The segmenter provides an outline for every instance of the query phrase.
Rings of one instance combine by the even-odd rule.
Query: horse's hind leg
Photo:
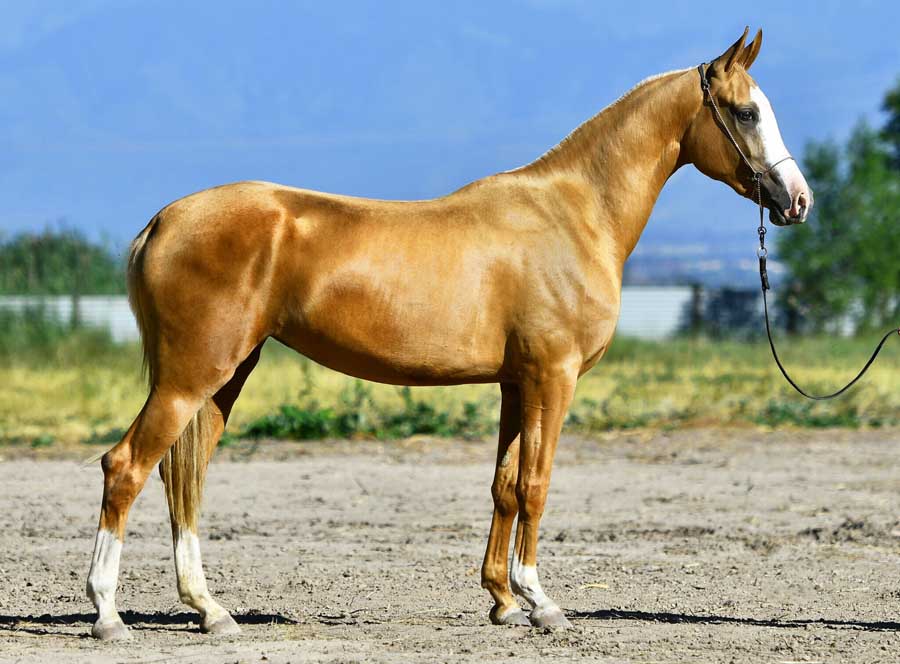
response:
[[[482,586],[490,592],[495,603],[490,612],[490,618],[493,623],[529,626],[530,622],[511,593],[508,576],[509,544],[512,525],[518,510],[516,490],[519,462],[519,450],[521,423],[521,400],[518,386],[511,384],[501,384],[502,395],[499,440],[495,474],[492,486],[494,509],[489,537],[482,569]]]
[[[227,611],[213,599],[208,589],[202,565],[197,527],[197,514],[184,515],[184,510],[177,508],[178,497],[173,501],[170,493],[169,505],[172,528],[178,592],[181,601],[198,611],[201,616],[201,631],[214,634],[237,634],[241,629]],[[238,367],[233,377],[211,398],[212,432],[203,438],[204,449],[200,451],[201,474],[205,476],[206,469],[216,446],[223,432],[232,408],[246,380],[258,361],[262,343]],[[160,468],[164,480],[172,481],[162,464]]]
[[[120,556],[128,512],[152,469],[185,428],[203,404],[206,396],[194,396],[177,390],[154,388],[137,418],[121,441],[103,456],[104,488],[100,519],[86,591],[98,611],[98,618],[92,630],[92,635],[101,639],[129,638],[129,633],[114,607]]]

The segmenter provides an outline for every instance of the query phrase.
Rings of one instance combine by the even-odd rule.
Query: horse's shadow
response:
[[[804,628],[808,626],[821,626],[833,628],[844,628],[862,631],[900,632],[900,622],[884,621],[841,620],[822,618],[754,618],[727,616],[688,614],[665,612],[654,612],[627,610],[608,610],[578,611],[568,614],[576,619],[608,621],[630,621],[653,622],[673,624],[732,624],[756,627],[785,628]]]
[[[703,624],[710,625],[729,624],[756,627],[781,628],[795,629],[815,626],[876,632],[900,632],[900,622],[883,621],[842,620],[822,618],[750,618],[744,617],[605,609],[606,610],[568,612],[568,616],[577,620],[654,622],[672,624]],[[63,635],[90,638],[87,633],[96,616],[92,613],[71,613],[57,615],[45,614],[38,616],[28,615],[24,616],[0,615],[0,630],[12,633],[20,632],[38,635]],[[170,613],[164,612],[141,612],[128,610],[120,614],[126,624],[138,630],[158,630],[181,626],[186,631],[199,631],[197,614],[189,612]],[[297,625],[297,621],[280,614],[249,613],[232,615],[239,625]],[[84,625],[83,633],[75,636],[67,626]]]
[[[96,613],[72,613],[58,615],[44,614],[39,616],[29,615],[24,616],[0,615],[0,630],[13,633],[20,632],[39,635],[63,634],[73,636],[65,627],[84,624],[86,628],[80,638],[90,638],[87,632],[96,618]],[[168,613],[164,612],[143,612],[128,610],[119,613],[126,625],[141,630],[157,630],[180,626],[186,630],[199,632],[198,614],[189,612]],[[232,614],[236,622],[241,626],[274,624],[279,625],[296,624],[295,620],[279,614],[254,613]]]

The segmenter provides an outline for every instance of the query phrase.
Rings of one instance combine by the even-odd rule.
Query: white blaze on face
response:
[[[784,216],[793,218],[800,217],[799,196],[803,194],[808,203],[810,197],[808,185],[795,160],[791,159],[780,161],[791,155],[782,139],[775,115],[769,100],[760,88],[754,85],[750,90],[750,97],[759,109],[759,122],[757,126],[757,131],[761,140],[763,153],[759,159],[764,170],[777,163],[773,171],[773,175],[784,184],[790,198],[791,203],[789,208],[784,210]]]

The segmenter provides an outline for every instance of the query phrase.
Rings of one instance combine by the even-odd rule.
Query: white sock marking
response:
[[[175,534],[174,542],[176,573],[179,596],[181,601],[195,609],[209,622],[214,622],[220,617],[227,614],[226,610],[213,600],[209,592],[203,570],[198,537],[191,531],[180,527]]]
[[[544,592],[540,583],[536,567],[523,565],[514,552],[510,572],[510,582],[514,591],[525,599],[532,609],[558,609],[557,605]]]
[[[122,548],[122,543],[112,531],[100,529],[97,533],[90,572],[88,576],[87,593],[98,612],[98,622],[105,623],[120,621],[115,605],[115,596],[118,578],[120,557]]]

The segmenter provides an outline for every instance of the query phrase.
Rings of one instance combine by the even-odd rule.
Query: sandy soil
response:
[[[26,662],[71,661],[110,662],[455,662],[572,660],[614,662],[887,662],[900,660],[900,472],[900,432],[780,432],[702,430],[610,436],[607,440],[563,439],[544,522],[540,566],[544,587],[566,611],[576,628],[566,633],[491,626],[487,621],[489,597],[479,586],[479,570],[491,509],[489,491],[493,445],[442,441],[395,443],[270,444],[223,449],[211,470],[204,519],[204,553],[211,587],[244,628],[239,638],[215,639],[199,634],[194,615],[177,603],[166,512],[156,474],[132,510],[120,581],[119,607],[135,638],[127,645],[97,643],[86,636],[93,616],[83,591],[101,492],[99,466],[84,467],[71,458],[86,451],[40,452],[70,459],[37,459],[5,449],[0,469],[0,660]]]

